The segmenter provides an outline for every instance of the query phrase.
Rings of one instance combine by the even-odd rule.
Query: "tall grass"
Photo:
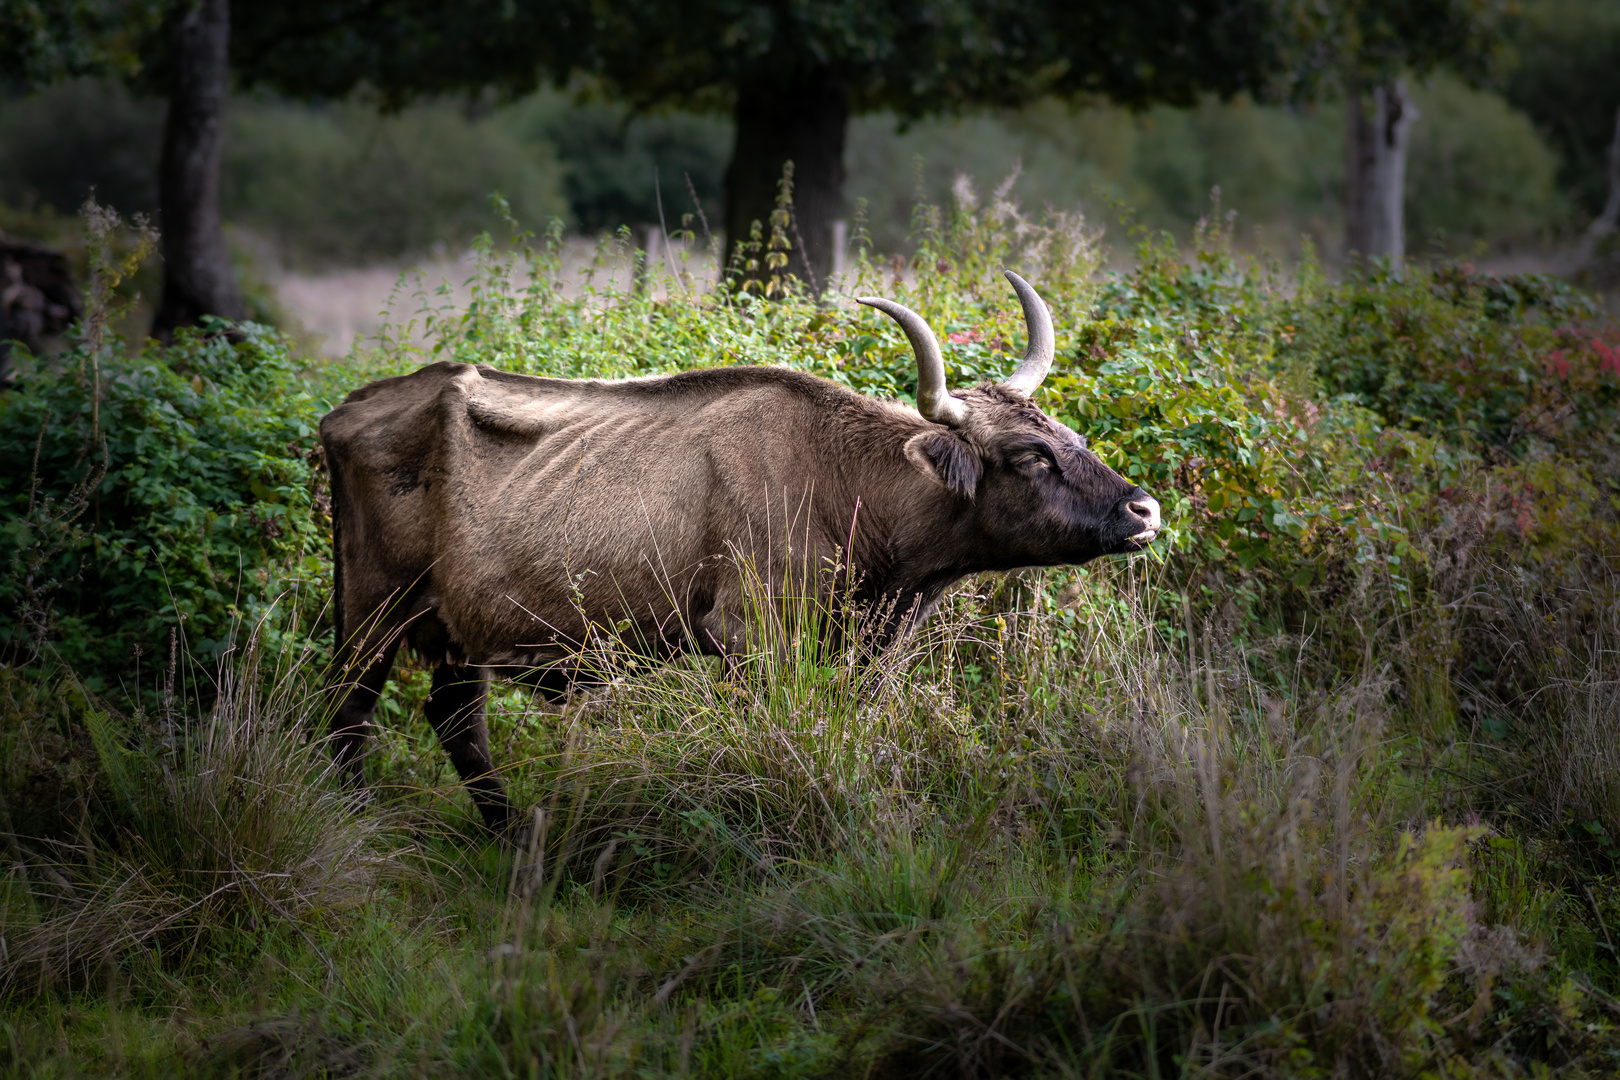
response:
[[[32,794],[32,838],[9,833],[15,857],[0,928],[6,943],[0,991],[43,993],[54,985],[82,986],[103,979],[108,967],[121,967],[158,985],[221,952],[253,948],[258,935],[279,932],[295,936],[320,953],[312,933],[343,926],[382,889],[410,874],[413,846],[387,814],[360,810],[335,780],[322,738],[324,705],[296,671],[267,670],[259,636],[250,634],[241,655],[227,668],[207,713],[185,717],[171,711],[127,720],[110,715],[63,669],[50,679],[8,681],[8,800]],[[60,764],[49,759],[60,720],[70,717],[79,751],[95,770],[62,777],[54,804],[38,798],[37,781]],[[64,694],[68,708],[54,717],[45,697]]]
[[[1571,832],[1609,858],[1620,857],[1620,658],[1620,578],[1600,568],[1588,578],[1578,570],[1551,596],[1520,573],[1498,571],[1492,577],[1493,591],[1473,599],[1483,612],[1481,637],[1487,639],[1501,657],[1501,676],[1481,709],[1481,725],[1510,732],[1508,739],[1490,751],[1497,802],[1510,804],[1544,831]]]
[[[1511,1059],[1527,1028],[1553,1058],[1595,1061],[1602,1000],[1554,964],[1533,935],[1545,913],[1518,911],[1489,828],[1427,821],[1428,796],[1406,773],[1397,681],[1373,671],[1327,684],[1194,624],[1166,637],[1151,562],[1141,559],[1056,581],[1041,575],[972,582],[916,637],[876,644],[857,614],[816,596],[757,594],[738,668],[692,660],[649,669],[609,636],[590,639],[577,659],[595,685],[554,706],[519,692],[496,695],[491,719],[532,824],[518,850],[468,850],[468,833],[418,832],[424,862],[392,823],[440,815],[432,785],[396,785],[379,806],[354,807],[329,780],[306,675],[247,646],[208,715],[122,724],[94,710],[79,713],[95,775],[81,780],[80,819],[51,844],[31,843],[7,883],[7,1001],[51,1009],[61,994],[126,983],[126,1032],[177,988],[276,956],[274,1006],[224,978],[236,1023],[201,1038],[123,1036],[154,1068],[289,1076],[304,1068],[382,1076],[422,1070],[480,1075],[817,1075],[853,1067],[873,1075],[1373,1076],[1482,1069]],[[1566,745],[1606,751],[1616,720],[1592,691],[1607,684],[1597,668],[1556,690],[1588,705],[1558,714]],[[13,1045],[41,1053],[40,1029],[23,1024]],[[1558,792],[1604,780],[1598,760]],[[1078,637],[1066,612],[1088,612]]]
[[[1142,609],[1126,604],[1081,679],[1049,663],[1050,707],[974,712],[954,706],[952,650],[998,650],[992,629],[1009,618],[966,596],[921,645],[890,693],[846,680],[858,638],[818,665],[767,660],[738,682],[695,666],[617,683],[561,717],[561,730],[511,740],[565,743],[525,767],[549,793],[513,878],[495,949],[493,1045],[478,1049],[479,1071],[537,1062],[543,1075],[690,1068],[702,1074],[756,1075],[769,1061],[814,1072],[854,1060],[885,1075],[1013,1073],[1291,1075],[1309,1068],[1367,1077],[1468,1061],[1478,1023],[1453,1038],[1453,1013],[1484,1022],[1493,978],[1531,975],[1540,963],[1512,929],[1481,925],[1470,894],[1471,852],[1488,830],[1424,823],[1421,794],[1401,783],[1388,742],[1390,684],[1366,679],[1324,691],[1303,684],[1265,685],[1205,640],[1179,652],[1154,639]],[[1024,650],[1059,661],[1051,617],[1019,608]],[[761,606],[757,640],[791,642],[794,623]],[[796,720],[823,716],[818,746]]]

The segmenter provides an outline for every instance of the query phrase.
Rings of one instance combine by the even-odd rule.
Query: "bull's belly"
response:
[[[485,580],[481,587],[454,589],[440,598],[439,615],[460,652],[476,665],[496,667],[543,667],[577,659],[582,654],[611,645],[648,656],[666,657],[682,650],[712,651],[704,645],[713,632],[706,633],[714,604],[714,585],[686,580],[668,589],[650,576],[630,576],[628,581],[590,572],[569,578],[560,573],[547,574],[551,587],[525,587],[513,582]]]

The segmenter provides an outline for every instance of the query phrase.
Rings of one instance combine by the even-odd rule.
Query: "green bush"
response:
[[[181,331],[172,347],[154,343],[129,356],[81,342],[61,356],[24,372],[19,386],[0,397],[0,508],[4,523],[0,574],[0,645],[11,663],[30,657],[47,644],[94,688],[109,688],[139,665],[149,680],[170,667],[175,645],[207,659],[220,657],[240,620],[287,589],[294,597],[283,603],[318,604],[324,550],[311,455],[321,405],[304,369],[273,331],[250,323],[234,328],[213,321],[200,330]]]
[[[1389,426],[1431,432],[1461,446],[1482,443],[1506,447],[1532,436],[1555,441],[1576,431],[1589,434],[1610,425],[1616,416],[1616,378],[1581,329],[1596,316],[1590,300],[1557,279],[1536,275],[1498,277],[1479,274],[1462,263],[1400,275],[1382,267],[1353,275],[1341,286],[1307,282],[1310,291],[1292,309],[1298,313],[1289,349],[1311,361],[1328,394],[1351,394]]]

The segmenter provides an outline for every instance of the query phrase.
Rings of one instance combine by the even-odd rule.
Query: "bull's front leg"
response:
[[[491,758],[485,710],[489,678],[487,670],[480,667],[444,663],[435,670],[430,694],[425,707],[426,717],[438,736],[459,776],[468,789],[486,825],[498,834],[506,831],[511,821],[511,807]]]

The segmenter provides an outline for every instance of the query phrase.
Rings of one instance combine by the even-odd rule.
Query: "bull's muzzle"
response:
[[[1160,503],[1151,496],[1141,493],[1130,498],[1125,507],[1126,514],[1140,524],[1140,529],[1128,538],[1139,546],[1144,546],[1152,541],[1157,535],[1162,525]]]

